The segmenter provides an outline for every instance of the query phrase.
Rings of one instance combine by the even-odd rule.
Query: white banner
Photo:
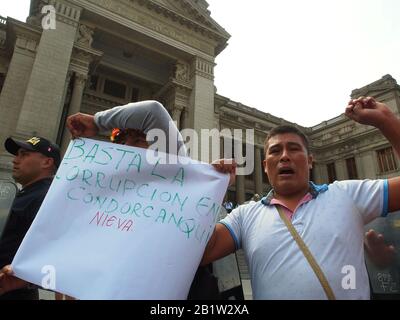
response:
[[[81,299],[186,299],[190,286],[206,245],[212,233],[228,183],[228,176],[218,173],[211,165],[190,160],[190,164],[149,164],[146,160],[146,150],[87,139],[76,139],[71,142],[54,180],[36,218],[21,245],[12,263],[16,275],[21,278],[37,285]]]

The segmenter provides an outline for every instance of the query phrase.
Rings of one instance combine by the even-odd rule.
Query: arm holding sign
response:
[[[149,130],[156,128],[165,132],[169,132],[169,123],[173,121],[168,112],[162,104],[156,101],[145,101],[130,103],[126,105],[114,107],[114,108],[96,113],[94,117],[95,122],[100,131],[106,131],[113,128],[128,129],[137,129],[143,131],[146,135]],[[177,130],[175,125],[175,130]]]
[[[25,288],[38,288],[37,286],[33,285],[30,283],[15,276],[14,275],[11,265],[5,265],[0,271],[0,296],[9,292],[12,291]],[[73,300],[75,299],[69,296],[66,296],[66,300]],[[56,292],[56,297],[58,296],[62,296],[62,295]]]
[[[206,265],[214,261],[224,257],[236,251],[235,244],[234,240],[230,232],[224,224],[217,223],[215,227],[214,231],[206,247],[201,263],[201,265]],[[237,163],[232,159],[222,159],[214,162],[212,164],[216,170],[222,173],[229,173],[230,176],[229,185],[235,184],[235,178]]]
[[[98,112],[94,115],[79,113],[72,115],[67,118],[67,126],[74,138],[75,137],[92,137],[102,131],[110,130],[114,128],[127,129],[137,129],[147,133],[150,129],[157,128],[168,131],[168,124],[171,119],[168,113],[162,105],[155,101],[142,101],[112,108],[104,111]]]
[[[18,278],[13,275],[13,271],[11,267],[11,265],[5,265],[0,271],[0,295],[2,295],[8,292],[23,288],[25,288],[29,286],[28,282]]]
[[[179,155],[186,156],[186,151],[181,134],[167,111],[162,104],[156,101],[142,101],[140,102],[130,103],[126,105],[115,107],[111,109],[99,112],[94,115],[79,113],[72,115],[67,118],[67,126],[74,138],[81,137],[93,137],[100,132],[110,130],[114,128],[125,129],[134,129],[139,130],[146,135],[151,129],[158,129],[165,133],[167,146],[164,152],[168,153],[169,147],[169,137],[177,137],[177,148]]]
[[[235,182],[237,164],[234,159],[221,159],[213,162],[211,165],[219,172],[226,174],[228,173],[230,176],[229,182],[229,186],[233,185]]]

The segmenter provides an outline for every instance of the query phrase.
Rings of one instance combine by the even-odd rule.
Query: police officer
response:
[[[26,233],[30,227],[42,203],[51,184],[54,175],[60,163],[60,151],[59,147],[48,140],[40,137],[33,137],[26,141],[17,141],[11,138],[6,139],[4,146],[7,151],[14,155],[12,176],[14,180],[23,187],[17,194],[12,205],[9,216],[0,239],[0,268],[11,263]],[[7,300],[11,299],[26,300],[38,299],[38,290],[29,287],[27,282],[22,289],[10,291],[0,296],[0,300]]]

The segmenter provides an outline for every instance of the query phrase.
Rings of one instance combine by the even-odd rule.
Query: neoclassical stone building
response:
[[[145,0],[61,0],[51,1],[32,0],[29,15],[26,23],[9,18],[1,18],[0,68],[1,80],[0,111],[0,141],[10,134],[20,139],[37,134],[55,140],[65,148],[68,141],[64,126],[66,116],[79,111],[90,113],[133,101],[148,99],[157,99],[165,104],[180,128],[214,128],[216,123],[214,108],[215,92],[213,71],[216,57],[226,46],[230,35],[211,18],[206,1],[166,0],[149,1]],[[44,21],[51,16],[50,12],[42,14],[42,7],[50,4],[55,8],[56,28],[43,28]],[[10,169],[10,160],[1,146],[0,170],[3,177]]]
[[[226,46],[230,36],[210,15],[207,2],[200,0],[32,0],[27,22],[16,21],[10,17],[0,19],[0,142],[10,135],[21,139],[35,135],[41,135],[56,141],[65,149],[69,139],[64,123],[67,116],[78,111],[92,113],[129,102],[147,99],[157,99],[165,105],[180,128],[208,129],[217,128],[242,129],[253,128],[255,132],[255,168],[251,175],[238,177],[236,187],[229,191],[229,198],[239,204],[247,200],[255,193],[262,194],[269,186],[261,165],[263,157],[263,142],[267,131],[274,126],[289,122],[219,95],[215,92],[213,71],[216,57]],[[399,163],[385,139],[375,129],[357,125],[341,115],[311,128],[302,128],[310,138],[315,156],[315,164],[312,173],[313,179],[319,183],[348,178],[377,178],[390,176],[399,172]],[[400,109],[400,86],[388,75],[373,83],[352,92],[352,96],[371,95],[387,103],[398,114]],[[0,178],[9,176],[11,162],[1,143],[0,154]],[[55,9],[55,29],[46,28],[45,19],[51,17],[50,12],[41,9],[50,5]]]
[[[262,169],[263,145],[267,131],[277,125],[289,123],[285,120],[233,101],[216,93],[214,78],[215,59],[226,46],[231,35],[211,18],[206,0],[32,0],[29,15],[25,23],[9,17],[0,20],[0,178],[9,178],[12,166],[11,157],[4,151],[3,142],[7,136],[23,139],[36,135],[43,136],[56,141],[65,149],[70,139],[65,129],[65,117],[79,111],[91,114],[118,105],[146,99],[156,99],[164,104],[180,128],[209,129],[246,129],[251,128],[255,130],[254,152],[255,164],[253,173],[247,176],[238,176],[236,186],[228,191],[228,198],[237,203],[242,203],[250,199],[255,193],[262,194],[269,189],[268,181]],[[326,183],[337,179],[382,178],[399,174],[400,163],[386,139],[374,128],[358,125],[341,115],[308,129],[300,126],[310,138],[315,161],[311,176],[318,183]],[[400,87],[389,74],[374,82],[352,92],[350,96],[370,95],[387,103],[394,112],[400,116]],[[52,17],[51,12],[41,9],[50,5],[55,9],[55,28],[45,22]]]

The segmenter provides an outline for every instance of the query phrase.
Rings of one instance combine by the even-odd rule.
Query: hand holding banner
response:
[[[190,286],[206,245],[212,233],[228,183],[228,177],[218,172],[210,165],[190,160],[190,164],[149,164],[146,160],[146,150],[87,139],[76,139],[71,142],[61,165],[45,199],[12,264],[16,275],[25,280],[80,299],[186,299]]]

